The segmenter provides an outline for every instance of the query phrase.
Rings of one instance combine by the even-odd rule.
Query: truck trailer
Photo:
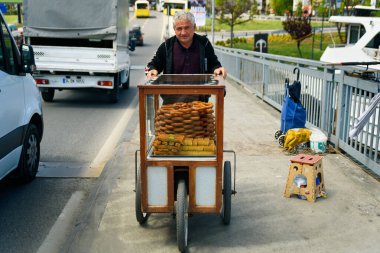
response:
[[[64,0],[24,0],[24,34],[26,42],[34,47],[36,70],[34,76],[37,86],[41,89],[42,98],[47,102],[53,102],[55,90],[74,89],[100,89],[107,93],[110,102],[115,103],[119,100],[119,88],[129,89],[130,69],[131,64],[129,53],[129,38],[128,34],[129,12],[129,0]]]

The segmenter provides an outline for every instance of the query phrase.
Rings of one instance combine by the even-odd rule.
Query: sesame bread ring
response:
[[[191,113],[192,115],[197,116],[199,115],[199,111],[195,110],[192,110]]]
[[[185,113],[187,114],[183,114],[182,116],[184,119],[188,119],[193,116],[192,115],[191,113]]]
[[[174,128],[173,131],[177,133],[184,132],[185,130],[183,127],[181,128]]]
[[[194,126],[194,130],[196,131],[200,131],[203,130],[203,126]]]
[[[184,108],[180,108],[177,110],[183,113],[190,113],[191,112],[191,108],[190,108],[182,107]]]
[[[173,104],[173,107],[181,107],[186,106],[186,103],[184,102],[177,102]]]
[[[185,129],[192,129],[193,127],[193,125],[191,124],[187,124],[182,127]]]
[[[192,109],[196,111],[202,111],[204,108],[201,106],[193,106]]]
[[[158,111],[158,113],[162,114],[167,113],[169,113],[171,109],[172,108],[160,108]]]
[[[175,128],[182,127],[183,127],[184,123],[182,122],[175,122],[170,125],[174,126]]]
[[[209,102],[205,102],[204,104],[203,102],[203,106],[207,109],[209,109],[213,107],[213,103]]]
[[[184,119],[182,122],[185,124],[190,124],[194,121],[189,119],[188,119]]]
[[[172,118],[173,122],[182,122],[183,121],[183,117],[174,117]]]
[[[199,120],[194,120],[193,119],[192,124],[197,126],[199,125],[202,125],[203,123],[203,121]]]
[[[200,117],[198,116],[194,116],[190,118],[190,119],[194,121],[199,120],[200,120]]]

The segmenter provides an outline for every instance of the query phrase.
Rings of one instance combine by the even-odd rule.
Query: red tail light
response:
[[[49,80],[47,79],[35,79],[36,84],[39,84],[44,85],[49,84]]]
[[[113,84],[113,82],[111,81],[98,81],[98,86],[112,86]]]

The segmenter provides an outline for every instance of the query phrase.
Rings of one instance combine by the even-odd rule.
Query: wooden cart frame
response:
[[[185,84],[175,85],[162,85],[152,84],[138,85],[139,93],[140,153],[140,165],[138,168],[137,159],[137,151],[135,156],[136,174],[136,217],[140,224],[143,224],[147,219],[150,213],[176,213],[177,225],[177,240],[180,251],[184,251],[187,246],[187,219],[188,213],[218,213],[222,210],[221,214],[224,224],[230,224],[231,202],[231,194],[236,193],[231,187],[231,166],[228,160],[223,165],[223,144],[224,102],[225,86],[222,77],[215,77],[216,84],[204,85]],[[215,113],[216,155],[207,157],[197,156],[179,156],[157,157],[150,155],[150,148],[147,143],[147,95],[154,97],[154,116],[159,108],[159,94],[164,94],[215,95],[215,103],[214,107]],[[163,168],[164,174],[162,181],[166,181],[166,185],[160,188],[164,193],[164,203],[157,205],[149,203],[148,188],[149,175],[148,168]],[[214,202],[210,204],[206,205],[199,204],[196,196],[201,191],[197,181],[197,172],[204,170],[202,168],[215,168],[215,178],[210,181],[214,184],[214,188],[207,188],[214,194]],[[236,175],[236,161],[234,161],[235,168],[234,170]],[[182,180],[185,184],[180,186]]]

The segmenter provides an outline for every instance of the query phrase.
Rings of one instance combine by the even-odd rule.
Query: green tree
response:
[[[353,7],[361,3],[361,0],[343,0],[341,3],[341,4],[340,8],[338,8],[335,0],[333,6],[328,7],[332,9],[332,11],[331,11],[333,15],[342,14],[342,15],[351,16],[353,11]],[[341,30],[344,24],[342,23],[336,23],[336,25],[338,33],[339,38],[341,43],[343,44],[345,40],[342,35]]]
[[[252,0],[252,6],[250,11],[252,12],[252,15],[256,15],[259,14],[258,11],[258,5],[257,0]]]
[[[317,7],[316,5],[316,7],[318,14],[319,17],[327,17],[328,13],[328,8],[326,6],[326,0],[322,0],[319,4]]]
[[[235,25],[247,22],[251,20],[254,13],[254,8],[258,6],[253,6],[253,0],[215,0],[215,8],[219,15],[219,18],[217,18],[220,22],[229,25],[231,29],[231,47],[233,47],[233,30]],[[248,18],[242,20],[240,17],[243,13],[249,14]]]
[[[311,33],[312,29],[310,22],[310,18],[306,17],[298,16],[299,17],[293,16],[289,16],[286,20],[282,22],[284,30],[287,31],[293,40],[296,40],[297,44],[297,48],[300,56],[302,59],[302,53],[300,49],[301,42],[312,35]]]
[[[302,16],[303,11],[302,6],[302,2],[298,2],[296,7],[295,16],[299,16],[298,17]]]
[[[283,13],[292,13],[293,0],[271,0],[270,3],[273,10],[276,15],[280,15],[281,16],[285,14]]]

